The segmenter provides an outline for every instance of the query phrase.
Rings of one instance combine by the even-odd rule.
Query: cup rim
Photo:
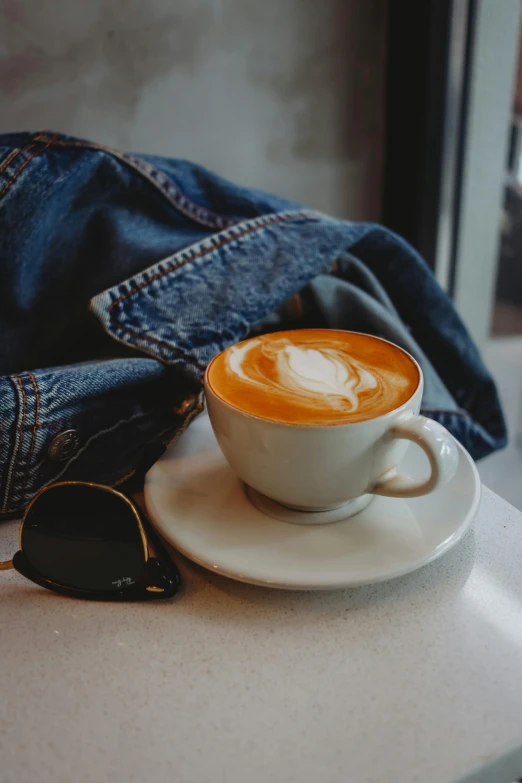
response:
[[[389,340],[369,333],[352,330],[317,328],[311,327],[297,330],[285,329],[269,334],[277,334],[295,331],[322,331],[330,333],[335,332],[345,334],[354,334],[367,336],[388,344],[407,355],[415,365],[418,371],[418,384],[408,399],[401,405],[383,414],[356,422],[342,422],[330,424],[312,424],[296,423],[279,421],[247,412],[226,401],[213,390],[208,381],[208,376],[211,365],[218,357],[232,346],[251,339],[257,339],[253,337],[244,339],[232,344],[215,355],[207,366],[204,376],[204,382],[205,394],[209,393],[224,406],[237,413],[247,418],[273,425],[304,430],[320,429],[325,430],[340,427],[352,427],[363,426],[368,423],[385,419],[399,413],[406,408],[422,387],[424,379],[422,369],[419,363],[408,351]]]

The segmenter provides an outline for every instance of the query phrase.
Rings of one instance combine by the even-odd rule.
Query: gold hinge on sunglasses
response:
[[[0,571],[5,570],[13,569],[14,567],[12,560],[8,561],[0,562]]]

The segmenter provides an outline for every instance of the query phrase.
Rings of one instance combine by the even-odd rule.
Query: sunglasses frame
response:
[[[19,549],[10,561],[0,562],[0,571],[14,569],[34,583],[65,596],[94,600],[113,601],[139,601],[172,598],[178,591],[181,581],[178,569],[168,556],[163,545],[151,526],[142,515],[134,502],[121,492],[111,487],[90,482],[74,481],[64,481],[51,484],[39,491],[26,508],[19,528]],[[42,576],[31,564],[23,552],[22,539],[23,528],[30,509],[45,492],[63,486],[75,486],[90,487],[119,497],[130,509],[139,529],[143,550],[143,576],[140,583],[120,591],[104,591],[88,590],[64,586]],[[155,556],[151,556],[149,543],[154,546]]]

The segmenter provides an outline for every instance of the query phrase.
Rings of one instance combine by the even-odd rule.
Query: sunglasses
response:
[[[170,598],[176,594],[180,584],[179,571],[169,558],[159,539],[133,502],[120,492],[102,485],[73,481],[54,483],[41,490],[29,504],[22,519],[19,536],[20,548],[11,561],[0,563],[0,570],[14,569],[36,584],[64,595],[80,598],[99,600],[128,601]]]

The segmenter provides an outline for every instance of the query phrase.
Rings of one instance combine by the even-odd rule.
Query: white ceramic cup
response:
[[[221,399],[208,384],[208,369],[205,378],[206,400],[211,423],[219,445],[230,466],[245,483],[263,496],[291,509],[304,512],[323,512],[342,507],[342,518],[349,516],[361,510],[377,495],[408,498],[428,494],[453,477],[458,463],[458,448],[452,435],[438,423],[419,414],[423,388],[421,367],[415,362],[419,372],[419,384],[407,403],[385,414],[359,422],[320,426],[281,423],[254,416],[230,405]],[[417,445],[428,457],[431,472],[426,479],[416,479],[396,471],[410,441]],[[314,514],[314,521],[321,521],[320,514]],[[264,507],[268,514],[279,516]],[[324,521],[333,521],[327,514]]]

